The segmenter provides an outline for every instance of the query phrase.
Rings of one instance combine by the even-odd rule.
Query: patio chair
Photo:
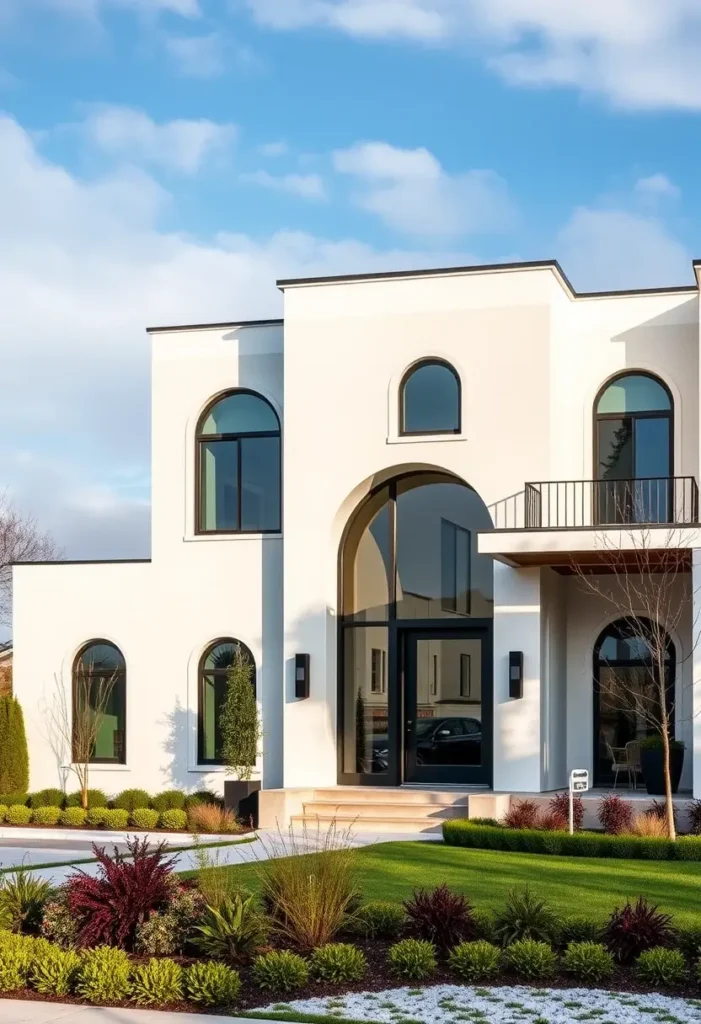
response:
[[[632,779],[633,789],[637,789],[637,777],[642,774],[640,747],[640,740],[634,740],[626,743],[625,745],[626,759],[629,764],[629,775]]]
[[[629,788],[632,789],[636,788],[635,782],[637,769],[634,761],[631,761],[628,748],[631,744],[630,743],[623,747],[612,747],[607,741],[606,746],[608,755],[611,759],[611,769],[614,774],[614,789],[617,787],[618,777],[621,771],[626,772],[628,776]],[[639,744],[638,746],[638,763],[639,761]]]

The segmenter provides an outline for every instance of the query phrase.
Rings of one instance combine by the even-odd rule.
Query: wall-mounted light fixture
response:
[[[511,651],[509,654],[509,697],[513,699],[519,699],[523,697],[523,652],[519,651]]]
[[[295,695],[297,699],[307,699],[310,695],[310,654],[295,654]]]

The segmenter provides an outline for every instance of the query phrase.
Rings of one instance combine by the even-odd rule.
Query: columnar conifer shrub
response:
[[[429,892],[422,889],[414,892],[413,898],[403,904],[410,927],[418,937],[433,943],[442,949],[448,949],[466,939],[474,937],[475,929],[471,905],[464,895],[452,892],[444,883]]]
[[[145,964],[141,964],[134,968],[132,975],[132,997],[139,1005],[159,1005],[177,1002],[182,999],[184,986],[185,975],[182,966],[167,958],[161,959],[152,958]]]
[[[17,699],[10,695],[0,696],[0,794],[26,793],[29,781],[29,762],[23,715],[21,707]]]
[[[80,963],[77,970],[75,988],[77,993],[89,1002],[100,1003],[119,1001],[128,998],[131,993],[131,966],[128,956],[123,950],[106,946],[84,950],[80,955]]]
[[[408,980],[421,980],[432,975],[436,969],[436,947],[428,941],[413,939],[406,939],[397,943],[390,948],[388,955],[388,961],[391,972],[400,978]]]
[[[280,950],[267,953],[256,958],[253,967],[253,976],[254,982],[259,988],[270,991],[287,992],[303,987],[309,979],[309,968],[307,962],[300,956],[288,950]]]
[[[675,937],[670,916],[659,911],[656,905],[650,905],[642,895],[635,904],[627,902],[623,908],[616,908],[611,915],[603,933],[603,941],[618,963],[629,964],[642,953],[655,947],[672,945]]]
[[[223,964],[211,961],[194,963],[186,972],[185,984],[187,996],[194,1002],[207,1006],[224,1006],[235,1002],[240,990],[240,978],[237,972]]]
[[[521,939],[508,946],[504,952],[504,963],[506,967],[524,979],[535,980],[545,980],[554,974],[557,964],[557,957],[548,943],[537,941],[533,939]]]
[[[594,942],[585,941],[570,943],[563,954],[562,963],[563,970],[577,979],[597,984],[606,980],[613,974],[615,965],[613,957],[603,944]]]
[[[367,961],[363,952],[355,946],[347,943],[330,943],[313,951],[310,959],[311,973],[315,980],[336,984],[360,981],[365,976],[367,969]]]
[[[486,981],[496,976],[501,968],[502,954],[498,948],[483,939],[471,942],[464,942],[454,948],[449,955],[449,964],[451,969],[458,977],[467,982]]]

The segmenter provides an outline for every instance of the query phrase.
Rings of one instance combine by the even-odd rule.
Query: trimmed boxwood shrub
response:
[[[55,996],[64,996],[70,993],[81,962],[78,954],[72,950],[65,950],[54,944],[48,942],[41,946],[40,954],[33,957],[29,977],[30,984],[39,994]]]
[[[131,993],[131,964],[126,952],[115,947],[99,946],[80,953],[80,964],[77,971],[75,988],[77,993],[90,1002],[98,1003],[119,1001],[128,998]]]
[[[372,938],[397,938],[407,920],[403,908],[399,905],[390,901],[377,900],[369,901],[361,906],[353,918],[351,928],[352,932]]]
[[[436,968],[436,950],[433,944],[425,940],[407,939],[397,943],[390,948],[388,955],[388,961],[390,969],[396,976],[410,980],[420,980],[428,977],[434,973]]]
[[[265,990],[288,992],[304,986],[309,978],[309,970],[307,962],[299,955],[288,950],[280,950],[267,953],[256,958],[253,965],[253,980],[258,987]]]
[[[557,964],[557,956],[547,943],[529,939],[522,939],[508,946],[503,954],[505,966],[521,978],[533,980],[547,979],[554,974]]]
[[[367,960],[364,953],[357,947],[351,944],[343,943],[329,943],[314,950],[310,958],[311,974],[316,980],[336,984],[360,981],[367,972]]]
[[[460,819],[443,822],[443,836],[446,844],[471,848],[537,853],[547,855],[634,859],[701,861],[701,836],[684,836],[673,842],[665,838],[609,835],[583,831],[570,836],[568,832],[551,832],[532,829],[514,829],[476,824],[472,821]]]
[[[177,1002],[182,999],[185,979],[183,968],[171,959],[163,958],[151,958],[147,962],[134,968],[132,975],[132,997],[139,1005],[146,1005],[172,1003]]]
[[[174,789],[165,791],[154,796],[151,801],[151,807],[160,812],[171,810],[184,810],[186,795],[183,791]]]
[[[634,966],[635,974],[642,981],[650,985],[657,985],[672,986],[680,983],[687,977],[687,966],[685,958],[681,951],[662,947],[657,947],[640,954]]]
[[[149,808],[151,800],[150,796],[146,791],[136,788],[124,790],[117,795],[112,802],[112,807],[116,809],[120,809],[132,812],[137,809]]]
[[[174,831],[184,831],[187,827],[187,813],[183,810],[175,809],[166,810],[161,813],[158,820],[158,827],[165,830]]]
[[[186,993],[191,1000],[202,1005],[211,1006],[222,1006],[234,1002],[238,995],[241,984],[239,974],[224,964],[212,961],[206,961],[193,964],[186,972],[185,981]]]
[[[104,827],[110,810],[106,807],[96,807],[88,810],[86,819],[86,823],[89,827],[94,828]]]
[[[490,979],[497,975],[501,967],[502,953],[497,947],[484,940],[461,943],[452,950],[449,956],[449,965],[452,971],[460,978],[465,981],[472,982]]]
[[[27,802],[32,809],[36,809],[46,807],[57,807],[63,809],[65,802],[65,795],[61,789],[57,788],[48,788],[29,795]]]
[[[108,809],[105,815],[104,823],[104,827],[109,830],[120,831],[126,830],[128,826],[129,814],[127,810],[117,808],[115,809]]]
[[[32,816],[32,812],[30,808],[23,804],[14,804],[8,808],[6,816],[6,822],[11,825],[19,826],[29,824]]]
[[[23,804],[23,805],[27,805],[27,800],[28,798],[26,792],[9,792],[0,794],[0,803],[6,807]]]
[[[185,796],[184,809],[187,811],[192,807],[204,804],[214,804],[223,808],[223,801],[221,797],[211,791],[205,790],[201,790]]]
[[[138,808],[131,813],[131,824],[137,828],[150,831],[157,828],[159,819],[159,811],[146,808]]]
[[[87,794],[88,810],[100,808],[106,808],[108,805],[108,799],[106,795],[102,790],[96,789],[88,789]],[[65,807],[82,807],[82,794],[79,790],[66,796]]]
[[[59,806],[51,806],[39,805],[32,813],[32,823],[45,826],[56,826],[62,814],[62,812]]]
[[[0,823],[4,823],[6,819],[8,808],[5,804],[0,804]]]
[[[85,826],[87,818],[87,813],[82,807],[67,807],[62,813],[60,817],[60,825],[67,827],[81,827]]]
[[[603,944],[589,941],[573,942],[567,947],[562,959],[563,970],[577,979],[595,983],[599,983],[611,977],[614,971],[615,966],[613,957]]]

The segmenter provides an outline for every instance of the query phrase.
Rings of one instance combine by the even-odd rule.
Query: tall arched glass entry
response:
[[[491,781],[493,560],[477,553],[477,531],[493,526],[488,511],[476,492],[453,476],[434,472],[419,472],[398,477],[372,492],[351,520],[342,543],[340,565],[339,754],[339,782],[395,785],[401,782],[447,783]]]

